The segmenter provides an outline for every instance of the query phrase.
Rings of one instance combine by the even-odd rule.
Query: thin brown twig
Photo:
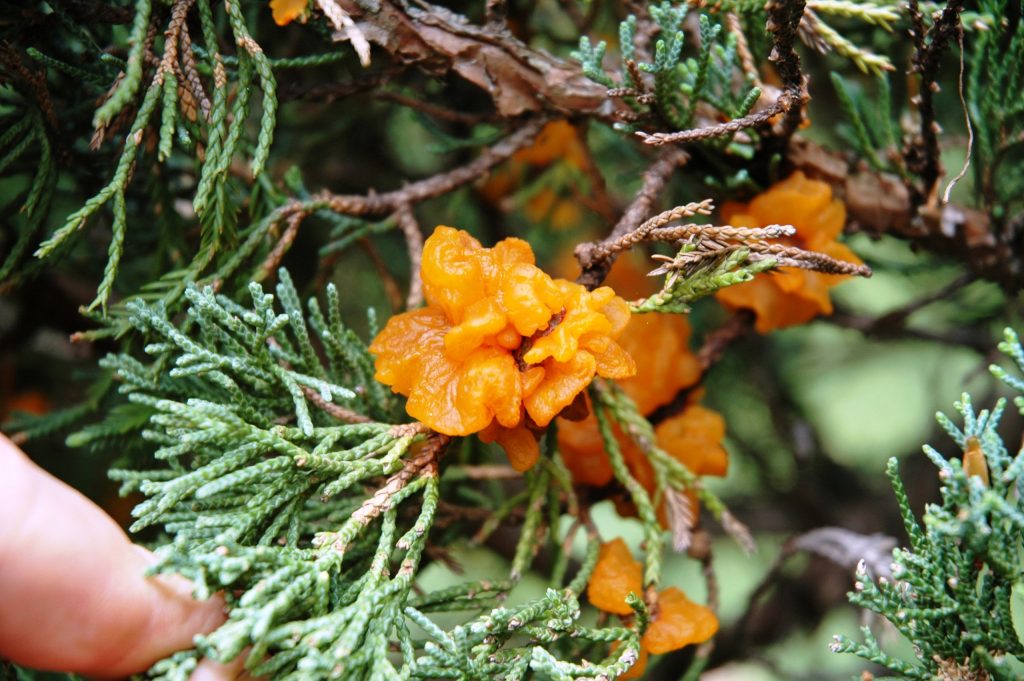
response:
[[[325,207],[338,213],[361,217],[383,217],[398,211],[401,206],[413,205],[446,193],[486,175],[494,166],[512,156],[515,152],[531,143],[548,119],[546,116],[536,116],[528,120],[512,133],[491,147],[484,149],[478,157],[469,163],[446,172],[407,185],[400,189],[378,194],[374,193],[363,195],[340,195],[324,192],[318,197],[326,203]]]
[[[764,89],[757,66],[745,35],[739,16],[734,12],[725,12],[725,27],[735,38],[736,50],[742,69],[751,79],[756,87]]]
[[[939,131],[933,95],[938,90],[937,79],[942,56],[948,44],[957,34],[964,0],[949,0],[940,14],[926,34],[920,8],[917,0],[910,0],[908,7],[911,18],[912,36],[915,46],[913,61],[914,68],[920,75],[920,84],[917,99],[920,122],[919,137],[908,144],[905,152],[906,166],[922,178],[921,198],[930,206],[937,201],[938,182],[943,172],[938,136]]]
[[[790,100],[784,92],[775,103],[760,111],[722,123],[687,130],[668,133],[646,133],[638,130],[635,134],[646,144],[653,146],[661,146],[667,144],[682,144],[705,140],[730,135],[745,129],[757,127],[769,123],[774,116],[787,112]]]
[[[285,217],[287,226],[273,248],[264,260],[259,269],[261,274],[260,279],[265,279],[273,273],[296,238],[300,226],[307,213],[298,209]]]
[[[800,65],[800,58],[795,49],[799,26],[805,7],[805,0],[770,0],[765,7],[768,14],[767,30],[773,35],[773,48],[768,59],[774,63],[783,87],[778,103],[783,107],[783,118],[776,131],[777,142],[783,149],[801,121],[803,105],[807,98],[807,94]]]
[[[673,208],[645,221],[635,229],[613,240],[608,239],[594,246],[589,255],[594,260],[605,260],[642,242],[652,240],[648,237],[652,232],[661,228],[670,222],[686,217],[692,217],[698,215],[710,215],[714,207],[711,198],[698,202],[693,202]],[[697,228],[696,224],[687,226]]]
[[[862,264],[857,264],[839,260],[820,252],[804,250],[798,247],[774,243],[755,242],[746,245],[751,249],[751,256],[757,254],[775,259],[779,266],[797,267],[803,269],[808,269],[828,274],[870,277],[872,272],[869,266]]]
[[[686,153],[671,146],[662,152],[657,159],[644,174],[641,188],[606,239],[598,243],[591,242],[579,244],[574,251],[582,270],[576,281],[589,289],[593,289],[601,284],[614,262],[617,254],[613,253],[605,257],[595,257],[595,253],[604,246],[613,243],[639,226],[646,216],[650,214],[654,205],[668,181],[677,168],[685,163],[689,158]]]
[[[397,223],[405,238],[410,265],[410,279],[409,290],[406,302],[406,308],[411,309],[419,306],[423,301],[423,288],[420,270],[422,261],[423,243],[423,236],[410,204],[402,204],[395,213]]]
[[[740,227],[734,227],[730,225],[710,225],[686,224],[684,225],[652,229],[644,235],[646,241],[677,242],[696,236],[711,239],[720,239],[734,241],[744,241],[779,238],[792,235],[795,231],[793,227],[788,225],[770,225],[758,228]]]
[[[607,184],[599,166],[594,159],[589,145],[581,143],[582,157],[582,170],[588,180],[590,186],[589,197],[579,197],[583,200],[589,198],[589,206],[603,218],[610,222],[618,213],[615,203],[607,188]]]
[[[351,514],[351,519],[365,526],[391,508],[392,498],[417,476],[436,476],[438,472],[438,463],[451,438],[439,433],[434,433],[425,442],[418,453],[405,461],[402,469],[390,476],[382,487],[366,500]],[[334,544],[333,548],[338,551],[344,551],[347,547]]]
[[[196,0],[175,0],[171,10],[171,16],[164,34],[164,51],[156,77],[157,83],[162,83],[167,74],[173,74],[178,63],[178,58],[181,32],[186,23],[188,11]]]
[[[488,122],[495,122],[500,120],[494,113],[484,113],[478,114],[465,112],[447,108],[419,99],[388,90],[380,90],[373,93],[374,98],[387,101],[416,110],[437,119],[465,125],[475,125]]]
[[[328,401],[324,399],[318,391],[307,386],[300,386],[307,400],[337,420],[348,423],[368,423],[373,421],[371,419],[355,411]]]
[[[510,466],[497,464],[488,465],[484,464],[482,465],[468,465],[450,466],[448,470],[450,474],[457,476],[461,475],[470,480],[519,480],[523,474]]]
[[[392,312],[396,312],[403,308],[403,300],[400,288],[388,265],[382,258],[374,245],[369,239],[364,237],[356,241],[368,256],[383,284]]]
[[[200,113],[204,119],[209,120],[212,104],[204,88],[192,48],[192,42],[187,22],[185,23],[180,34],[181,46],[181,53],[182,87],[191,94],[193,98],[198,104]]]

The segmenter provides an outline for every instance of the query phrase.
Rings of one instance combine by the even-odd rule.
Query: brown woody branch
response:
[[[1024,284],[1024,263],[1019,256],[1024,250],[1008,236],[1003,236],[992,229],[990,216],[985,212],[953,204],[932,207],[919,205],[919,197],[912,195],[900,178],[889,174],[872,172],[859,167],[850,168],[845,157],[797,136],[791,140],[787,155],[790,163],[810,177],[827,182],[832,188],[833,194],[844,201],[850,226],[875,235],[890,234],[907,240],[938,254],[963,262],[974,275],[999,283],[1007,291],[1018,291]]]
[[[925,34],[923,17],[917,0],[912,0],[908,3],[911,21],[911,33],[915,48],[913,67],[920,75],[920,85],[917,97],[920,120],[920,130],[919,137],[910,141],[905,151],[905,161],[908,168],[920,176],[923,181],[923,200],[934,206],[938,183],[943,171],[938,140],[939,129],[934,104],[934,93],[938,90],[937,79],[942,56],[949,42],[956,38],[960,25],[960,14],[964,4],[963,0],[950,0],[929,30]]]
[[[644,173],[642,186],[607,238],[600,242],[581,243],[575,250],[575,255],[583,271],[577,278],[577,282],[591,289],[598,287],[607,275],[617,255],[617,250],[607,250],[609,246],[639,227],[652,210],[654,205],[676,168],[684,164],[688,159],[688,155],[680,150],[668,147]]]
[[[526,46],[501,25],[475,26],[447,8],[422,2],[410,7],[395,0],[382,0],[369,9],[370,3],[342,0],[340,4],[357,22],[358,27],[369,41],[385,50],[397,63],[415,66],[432,74],[439,75],[452,71],[482,89],[492,97],[496,111],[503,117],[509,118],[528,113],[553,112],[563,115],[598,115],[609,119],[617,104],[607,98],[604,87],[586,78],[577,65]]]
[[[774,63],[783,87],[783,91],[779,98],[779,102],[785,109],[783,120],[777,130],[777,137],[784,145],[796,130],[801,121],[803,104],[808,99],[800,64],[800,58],[795,49],[800,23],[804,13],[805,0],[770,0],[766,6],[768,17],[767,28],[773,37],[773,47],[768,59]]]
[[[450,192],[485,175],[489,170],[531,142],[546,122],[546,117],[540,116],[524,121],[517,130],[493,146],[483,150],[477,158],[464,165],[395,190],[379,194],[371,192],[364,195],[339,195],[324,191],[311,202],[295,201],[278,208],[273,223],[287,222],[286,229],[260,268],[262,275],[267,276],[276,268],[294,240],[303,219],[316,210],[326,209],[341,214],[367,218],[394,216],[406,240],[412,273],[407,304],[411,308],[422,302],[422,287],[418,275],[423,245],[423,237],[412,210],[414,206],[424,201]],[[388,266],[382,265],[382,275],[388,275]]]

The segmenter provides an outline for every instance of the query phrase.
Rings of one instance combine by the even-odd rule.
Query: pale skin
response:
[[[39,468],[7,438],[0,435],[0,652],[0,658],[38,669],[75,672],[93,677],[118,678],[143,671],[170,653],[191,647],[194,635],[211,631],[224,622],[223,601],[218,595],[203,602],[192,599],[190,582],[174,575],[145,576],[146,569],[155,559],[149,551],[132,543],[122,529],[102,510],[77,491]],[[191,676],[191,681],[226,681],[237,678],[239,664],[224,666],[204,661]]]

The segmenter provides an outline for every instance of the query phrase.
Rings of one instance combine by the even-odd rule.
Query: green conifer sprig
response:
[[[273,66],[251,34],[237,2],[225,4],[228,20],[225,30],[218,30],[210,3],[175,3],[171,10],[157,67],[146,67],[146,54],[153,46],[154,23],[159,15],[150,0],[137,0],[129,42],[130,47],[127,62],[105,102],[97,110],[93,122],[100,136],[111,134],[119,118],[127,116],[132,120],[111,179],[102,189],[68,217],[62,226],[36,248],[37,258],[49,258],[81,232],[87,222],[108,205],[112,207],[112,237],[102,280],[88,311],[101,310],[103,318],[120,266],[128,233],[127,201],[131,182],[141,164],[167,165],[177,143],[188,152],[198,179],[193,204],[201,225],[200,248],[188,266],[171,273],[158,285],[166,302],[176,301],[188,283],[196,281],[219,252],[224,251],[234,239],[236,216],[242,198],[228,172],[232,162],[240,155],[249,155],[253,177],[262,176],[272,143],[278,104]],[[249,103],[253,90],[258,87],[262,94],[259,129],[251,149],[245,134],[251,117]],[[194,52],[191,40],[180,39],[193,10],[199,17],[206,49]],[[224,31],[229,42],[238,46],[237,67],[228,71],[217,46]],[[145,139],[151,132],[156,136],[155,153],[150,161]],[[203,149],[203,155],[196,154],[198,143]],[[183,71],[187,82],[177,78]],[[213,100],[205,101],[207,90]],[[136,106],[139,92],[145,92]]]
[[[699,299],[713,294],[723,288],[751,280],[756,274],[773,269],[777,263],[772,257],[751,261],[749,248],[738,248],[718,258],[710,259],[689,275],[684,276],[676,271],[671,273],[666,278],[662,290],[644,299],[631,303],[631,309],[635,312],[687,313],[690,309],[690,304]],[[695,252],[698,248],[698,244],[690,243],[682,246],[679,255]]]
[[[606,50],[604,41],[594,46],[585,35],[573,55],[582,65],[584,74],[623,97],[640,119],[658,119],[665,128],[676,130],[692,126],[699,104],[706,103],[730,117],[740,117],[749,113],[760,95],[760,89],[752,86],[748,75],[739,70],[736,35],[722,32],[722,26],[710,14],[701,13],[698,20],[699,36],[696,47],[690,45],[682,26],[689,10],[686,5],[676,6],[669,2],[650,5],[650,13],[660,30],[651,62],[639,61],[635,45],[637,25],[636,17],[631,15],[620,24],[621,82],[617,83],[604,69],[603,60]],[[637,124],[626,122],[618,125],[620,129],[631,132],[637,129]],[[650,74],[652,82],[646,84],[640,74]]]
[[[832,651],[852,653],[888,668],[905,678],[929,679],[951,674],[957,669],[962,678],[1018,679],[1019,669],[1008,662],[1008,655],[1021,660],[1024,650],[1019,624],[1015,624],[1011,601],[1015,588],[1024,578],[1019,545],[1024,529],[1024,497],[1020,494],[1024,460],[1024,449],[1011,456],[997,428],[1006,402],[1000,399],[993,410],[976,412],[967,394],[955,405],[963,420],[962,428],[940,413],[938,422],[967,456],[983,455],[985,464],[984,478],[976,461],[964,466],[958,458],[949,459],[928,445],[923,449],[939,470],[942,503],[927,505],[921,524],[916,520],[899,477],[897,459],[890,459],[887,470],[910,538],[910,547],[894,549],[891,577],[868,574],[863,564],[858,568],[856,590],[848,595],[852,602],[880,614],[915,644],[915,660],[902,660],[884,652],[869,628],[864,628],[865,643],[839,636]],[[1008,329],[1002,348],[1024,369],[1024,353],[1015,334]],[[1024,382],[995,366],[992,372],[1020,392]]]
[[[174,572],[193,580],[198,598],[224,592],[229,620],[218,629],[196,639],[196,649],[174,655],[152,667],[151,678],[186,679],[201,655],[226,662],[244,653],[251,673],[285,679],[525,678],[538,675],[561,679],[613,678],[628,669],[639,656],[639,637],[648,621],[642,601],[632,601],[637,614],[630,627],[591,627],[581,624],[579,598],[597,561],[599,540],[588,528],[584,558],[567,585],[569,537],[554,536],[566,503],[576,503],[566,472],[558,463],[552,432],[542,440],[542,461],[525,474],[523,493],[509,498],[524,515],[507,582],[473,582],[424,593],[413,590],[444,488],[438,461],[449,440],[414,424],[394,425],[392,398],[372,380],[373,362],[361,340],[340,324],[336,289],[328,288],[326,312],[314,299],[303,310],[287,272],[281,271],[274,296],[251,284],[249,307],[207,289],[188,288],[186,320],[173,323],[161,304],[132,303],[130,319],[135,331],[148,339],[149,364],[126,353],[108,356],[102,364],[115,375],[130,402],[71,438],[78,443],[139,430],[163,468],[113,470],[125,493],[139,491],[148,498],[135,509],[134,531],[158,525],[174,539],[160,548],[154,572]],[[529,569],[539,549],[549,543],[558,549],[550,589],[542,596],[510,608],[499,603]],[[446,632],[428,613],[460,610],[479,615]],[[659,547],[661,532],[649,503],[645,518]],[[593,663],[580,657],[581,650],[597,656]]]
[[[648,419],[641,414],[636,404],[623,390],[612,383],[602,382],[592,389],[595,403],[603,406],[621,429],[647,456],[654,470],[656,487],[652,502],[660,504],[669,493],[691,492],[744,550],[753,551],[755,547],[748,530],[732,515],[723,501],[701,483],[699,476],[659,446],[654,427]],[[689,543],[689,520],[675,518],[669,516],[677,547]],[[611,432],[602,430],[602,436],[606,436],[605,446],[611,457],[612,446],[621,458],[620,449]],[[648,575],[656,581],[659,575],[661,555],[650,554],[647,559],[656,565]],[[649,535],[660,531],[660,524],[656,520],[644,529]],[[615,474],[633,478],[624,467]],[[642,496],[639,501],[633,498],[638,507],[645,502]],[[597,410],[598,418],[602,418],[602,410]],[[652,495],[647,495],[647,503],[651,503]],[[632,493],[631,484],[626,487]],[[642,521],[645,515],[641,510]]]

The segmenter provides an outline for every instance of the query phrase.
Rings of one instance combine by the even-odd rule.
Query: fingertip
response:
[[[242,653],[229,663],[220,663],[207,658],[202,659],[190,676],[188,681],[233,681],[252,678],[243,672],[246,655]]]

